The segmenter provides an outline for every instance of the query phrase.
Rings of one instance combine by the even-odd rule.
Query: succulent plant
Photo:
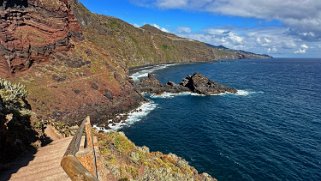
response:
[[[14,84],[7,80],[3,79],[0,78],[0,94],[1,98],[5,101],[12,101],[18,99],[22,99],[26,98],[27,94],[27,92],[24,85],[20,84],[21,83],[15,84]]]
[[[3,79],[0,78],[0,96],[1,112],[12,113],[13,111],[20,112],[21,115],[23,115],[28,112],[30,112],[26,108],[26,104],[25,99],[27,95],[26,87],[21,84],[15,84],[7,80]]]

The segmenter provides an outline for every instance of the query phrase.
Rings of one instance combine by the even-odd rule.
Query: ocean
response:
[[[180,82],[185,76],[195,72],[199,72],[216,81],[238,89],[238,94],[226,94],[207,96],[201,96],[190,94],[181,94],[145,95],[150,102],[140,107],[144,111],[130,114],[127,124],[117,128],[123,131],[137,145],[146,145],[153,151],[160,151],[166,153],[174,153],[185,159],[193,166],[201,172],[206,172],[220,180],[258,180],[262,181],[269,180],[321,180],[321,59],[271,59],[267,60],[250,60],[226,61],[179,65],[165,65],[145,69],[133,75],[134,79],[145,76],[151,71],[163,82],[171,81]]]

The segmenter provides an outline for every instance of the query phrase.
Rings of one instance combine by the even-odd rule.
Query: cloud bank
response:
[[[234,16],[255,18],[269,20],[278,20],[285,24],[289,29],[288,33],[299,36],[303,39],[309,41],[316,41],[321,40],[321,0],[303,0],[299,1],[289,0],[270,0],[266,1],[260,0],[146,0],[143,4],[148,4],[152,6],[156,6],[160,8],[171,9],[187,9],[200,11],[204,11]]]
[[[312,56],[321,56],[320,50],[321,44],[321,0],[303,0],[299,1],[289,0],[140,0],[140,5],[152,7],[157,7],[163,9],[178,9],[209,12],[216,14],[249,18],[254,18],[268,21],[275,20],[281,22],[282,26],[274,27],[263,29],[256,28],[252,29],[230,28],[220,28],[216,27],[207,29],[197,33],[192,32],[192,29],[187,26],[177,28],[176,33],[185,37],[202,41],[216,45],[223,45],[230,48],[254,51],[262,53],[268,53],[276,56],[300,54],[302,55],[308,53]],[[136,0],[131,0],[136,2]]]

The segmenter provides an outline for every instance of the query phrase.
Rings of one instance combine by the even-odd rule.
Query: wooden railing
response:
[[[61,161],[61,165],[64,170],[70,178],[71,180],[76,181],[98,181],[98,177],[96,157],[92,132],[92,129],[89,116],[82,123],[77,132],[70,143],[66,151],[62,160]],[[81,141],[82,141],[83,132],[85,132],[85,136],[84,147],[80,150]]]

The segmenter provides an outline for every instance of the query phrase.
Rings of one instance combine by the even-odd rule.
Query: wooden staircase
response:
[[[26,161],[23,159],[13,165],[11,170],[6,173],[0,173],[0,181],[4,181],[8,180],[15,181],[66,181],[70,180],[77,181],[87,181],[110,180],[114,180],[114,179],[105,168],[102,162],[99,161],[100,159],[99,151],[95,137],[94,138],[91,131],[92,129],[89,116],[82,123],[74,137],[70,137],[58,139],[46,146],[38,149],[36,153]],[[82,135],[85,131],[85,136]]]
[[[21,167],[17,172],[10,175],[5,178],[0,178],[1,181],[8,179],[12,181],[66,181],[70,180],[68,176],[64,171],[60,165],[60,162],[63,157],[66,150],[72,138],[73,137],[69,137],[57,140],[44,147],[38,149],[34,156],[33,160],[29,162],[26,166]],[[16,164],[19,165],[19,163]]]

